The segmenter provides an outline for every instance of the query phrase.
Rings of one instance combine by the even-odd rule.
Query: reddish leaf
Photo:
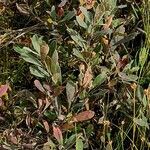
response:
[[[64,14],[64,9],[62,7],[58,7],[57,11],[57,15],[60,17],[62,17]]]
[[[42,99],[38,99],[38,109],[40,110],[43,106],[43,100]]]
[[[51,89],[50,85],[46,84],[43,84],[43,86],[47,91],[51,93],[52,91],[52,87]]]
[[[48,122],[46,120],[42,120],[43,122],[43,124],[47,133],[49,133],[49,129],[50,130]]]
[[[42,85],[39,80],[35,80],[34,83],[37,88],[42,92],[44,93],[45,91]]]
[[[73,117],[72,121],[75,122],[82,122],[90,119],[94,117],[95,114],[94,111],[88,110],[86,111],[84,111],[80,113]]]
[[[12,143],[17,145],[18,144],[18,140],[16,136],[12,133],[10,133],[9,138],[9,139]]]
[[[5,94],[6,94],[7,91],[9,87],[8,85],[1,85],[0,90],[0,97],[1,97]]]
[[[62,132],[59,127],[57,127],[53,126],[53,134],[54,136],[60,144],[63,144],[63,139]]]
[[[45,100],[45,106],[43,110],[43,112],[49,107],[51,103],[47,97]]]
[[[126,54],[121,60],[120,58],[117,64],[117,68],[119,69],[123,69],[128,63],[128,56]]]
[[[4,105],[4,103],[2,99],[0,97],[0,107]]]

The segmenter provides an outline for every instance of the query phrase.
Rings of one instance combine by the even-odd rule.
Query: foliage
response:
[[[0,149],[22,149],[65,150],[74,149],[78,150],[89,149],[103,149],[110,150],[114,149],[118,150],[131,149],[142,150],[150,148],[149,123],[149,111],[150,89],[149,84],[150,80],[149,45],[150,38],[149,33],[149,12],[150,2],[147,0],[142,1],[102,0],[82,0],[72,1],[68,0],[54,1],[45,0],[23,1],[14,0],[0,2],[0,21],[1,25],[0,46],[0,61],[1,65],[0,69],[1,73],[0,78],[0,121],[2,122],[0,126]]]

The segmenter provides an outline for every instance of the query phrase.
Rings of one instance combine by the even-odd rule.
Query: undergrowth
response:
[[[139,0],[78,0],[74,1],[68,0],[57,1],[51,0],[33,0],[35,1],[26,0],[22,1],[16,0],[10,1],[0,1],[0,8],[0,79],[0,149],[18,150],[22,149],[49,150],[67,150],[74,149],[79,150],[88,149],[125,150],[129,149],[134,150],[148,150],[150,147],[149,121],[150,115],[150,70],[149,53],[150,37],[149,33],[150,23],[150,4],[149,0],[137,1]]]

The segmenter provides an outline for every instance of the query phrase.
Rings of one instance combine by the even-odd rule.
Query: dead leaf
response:
[[[89,110],[89,98],[87,98],[83,101],[86,101],[84,103],[86,110]]]
[[[42,85],[39,80],[35,80],[34,83],[34,84],[37,88],[39,90],[43,93],[45,93],[45,91]]]
[[[62,132],[59,127],[57,127],[53,125],[53,135],[57,140],[59,144],[63,144],[63,139]]]
[[[65,88],[64,86],[59,86],[54,89],[54,93],[53,96],[56,97],[62,93]]]
[[[63,131],[67,131],[73,129],[74,127],[73,121],[72,123],[68,122],[66,123],[64,123],[61,127]]]
[[[31,118],[29,114],[26,116],[26,124],[28,127],[29,128],[30,128],[31,122]]]
[[[84,5],[85,4],[85,0],[79,0],[80,4],[80,5]]]
[[[103,24],[103,28],[104,30],[108,30],[112,23],[113,17],[114,16],[109,16],[104,25]],[[109,45],[109,41],[106,35],[103,35],[105,36],[101,38],[101,40],[102,42],[105,47],[105,49],[108,49]]]
[[[86,9],[92,9],[96,1],[94,0],[79,0],[81,6],[85,5]]]
[[[86,111],[84,111],[78,114],[73,117],[72,122],[81,122],[89,120],[94,117],[95,113],[94,111],[88,110]]]
[[[113,18],[113,16],[109,16],[104,25],[103,24],[103,29],[106,30],[111,26]]]
[[[117,83],[116,79],[113,79],[109,81],[108,84],[109,89],[112,89]]]
[[[23,14],[29,15],[30,14],[29,7],[27,4],[20,4],[16,3],[16,6],[19,12]]]
[[[77,11],[76,15],[79,16],[82,21],[84,21],[85,16],[84,15],[80,9],[77,9]]]
[[[88,88],[91,82],[93,77],[91,68],[92,67],[88,66],[86,72],[85,72],[82,84],[84,88]]]
[[[85,0],[86,2],[86,8],[88,9],[92,9],[96,1],[94,0]]]
[[[69,81],[68,83],[67,81],[66,88],[66,93],[69,106],[70,109],[71,104],[74,100],[75,98],[75,94],[77,90],[76,86],[77,88],[76,84],[71,81]]]
[[[109,46],[109,41],[106,35],[105,36],[101,38],[101,41],[102,43],[105,47],[106,48],[110,47]]]
[[[145,95],[147,96],[148,100],[150,100],[150,87],[148,87],[148,88],[144,90]]]
[[[40,45],[40,49],[41,61],[44,62],[48,53],[49,53],[49,48],[48,43],[47,45],[44,41],[42,45]]]
[[[12,131],[9,135],[9,139],[12,143],[17,145],[18,143],[17,137],[13,134],[13,133]]]
[[[54,144],[50,138],[48,138],[48,140],[45,144],[44,142],[43,149],[44,150],[55,150],[56,148],[55,144]]]
[[[26,144],[28,143],[23,143],[22,145],[24,148],[29,150],[30,149],[34,149],[34,147],[36,144],[36,142],[32,143],[30,143]]]
[[[5,33],[4,35],[0,35],[0,44],[1,44],[5,43],[8,39],[8,35]]]
[[[5,10],[6,8],[2,2],[0,2],[0,15],[2,15],[2,14]]]

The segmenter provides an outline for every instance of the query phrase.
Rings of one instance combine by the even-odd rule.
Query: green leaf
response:
[[[57,119],[57,115],[53,112],[49,110],[45,110],[44,112],[44,116],[48,118],[49,121],[55,121],[53,120]]]
[[[56,84],[63,82],[62,81],[61,73],[61,69],[58,61],[58,54],[56,50],[55,50],[53,54],[52,58],[51,58],[47,56],[46,61],[45,59],[46,65],[45,63],[46,67],[46,68],[50,75],[52,75],[52,81]]]
[[[85,46],[86,41],[81,37],[79,33],[72,29],[68,28],[67,29],[67,30],[69,33],[71,37],[76,43],[77,44],[81,47],[85,49],[86,49],[86,44]]]
[[[121,44],[123,44],[132,40],[140,33],[136,32],[133,32],[135,33],[132,33],[128,35],[114,44],[113,46],[117,46]]]
[[[40,56],[40,55],[29,48],[28,47],[24,47],[22,48],[18,46],[16,46],[15,45],[14,50],[22,56],[27,56],[32,53],[32,54]]]
[[[61,22],[68,21],[74,17],[75,16],[75,12],[73,11],[69,11],[65,17],[61,20]]]
[[[58,53],[56,49],[53,53],[52,58],[52,59],[54,63],[58,63]]]
[[[23,47],[22,50],[27,53],[32,53],[38,56],[41,56],[36,52],[35,52],[29,48],[27,47]]]
[[[51,70],[51,59],[48,55],[45,60],[45,65],[47,70],[50,75],[52,75]]]
[[[23,49],[18,46],[14,46],[14,48],[13,49],[18,53],[21,55],[27,52],[23,51]]]
[[[55,40],[51,41],[51,42],[49,46],[50,51],[49,54],[50,52],[50,56],[51,58],[53,54],[57,47],[57,43],[56,40]]]
[[[148,48],[147,50],[144,46],[143,48],[141,48],[139,55],[139,64],[142,68],[144,65],[147,60],[148,54]]]
[[[42,78],[49,77],[49,75],[45,70],[38,66],[30,66],[30,71],[32,75]]]
[[[138,78],[138,76],[134,75],[128,75],[122,72],[121,71],[118,75],[120,76],[122,80],[130,82],[130,81],[134,81],[135,82]]]
[[[68,149],[69,150],[76,142],[76,134],[71,135],[68,139],[66,139],[65,149],[67,150]]]
[[[85,58],[84,60],[83,56],[78,49],[74,48],[73,49],[73,53],[75,56],[83,61],[85,61]]]
[[[25,61],[38,66],[42,66],[41,62],[37,59],[39,58],[35,58],[38,57],[33,54],[36,54],[37,56],[37,53],[35,53],[30,49],[28,47],[20,48],[19,46],[15,46],[17,47],[14,47],[14,50],[20,54],[21,56]]]
[[[83,142],[81,138],[77,138],[76,141],[76,150],[83,150]]]
[[[89,13],[85,7],[81,6],[80,5],[80,9],[82,13],[83,13],[85,17],[88,22],[92,22],[91,21]]]
[[[69,109],[71,105],[71,104],[73,101],[75,97],[76,88],[76,84],[71,81],[68,81],[66,85],[66,90],[67,98],[69,105]]]
[[[105,73],[103,73],[99,75],[94,79],[93,84],[94,87],[101,85],[107,78],[107,74]]]
[[[134,123],[136,123],[138,125],[142,127],[145,127],[149,129],[149,125],[148,125],[147,121],[144,120],[140,118],[141,119],[135,118],[133,119]]]
[[[80,16],[76,16],[76,19],[79,25],[84,28],[86,29],[87,27],[87,25]]]
[[[28,54],[28,56],[24,55],[26,56],[22,56],[22,57],[25,61],[38,66],[42,66],[41,62],[36,58],[32,55]]]
[[[148,102],[146,96],[144,94],[142,101],[144,107],[145,109],[148,104]]]
[[[52,6],[51,8],[51,12],[50,13],[51,17],[55,20],[56,18],[56,11],[55,6]]]
[[[32,44],[34,48],[38,53],[39,55],[40,53],[40,46],[42,43],[42,37],[39,38],[37,35],[35,35],[31,38]]]

